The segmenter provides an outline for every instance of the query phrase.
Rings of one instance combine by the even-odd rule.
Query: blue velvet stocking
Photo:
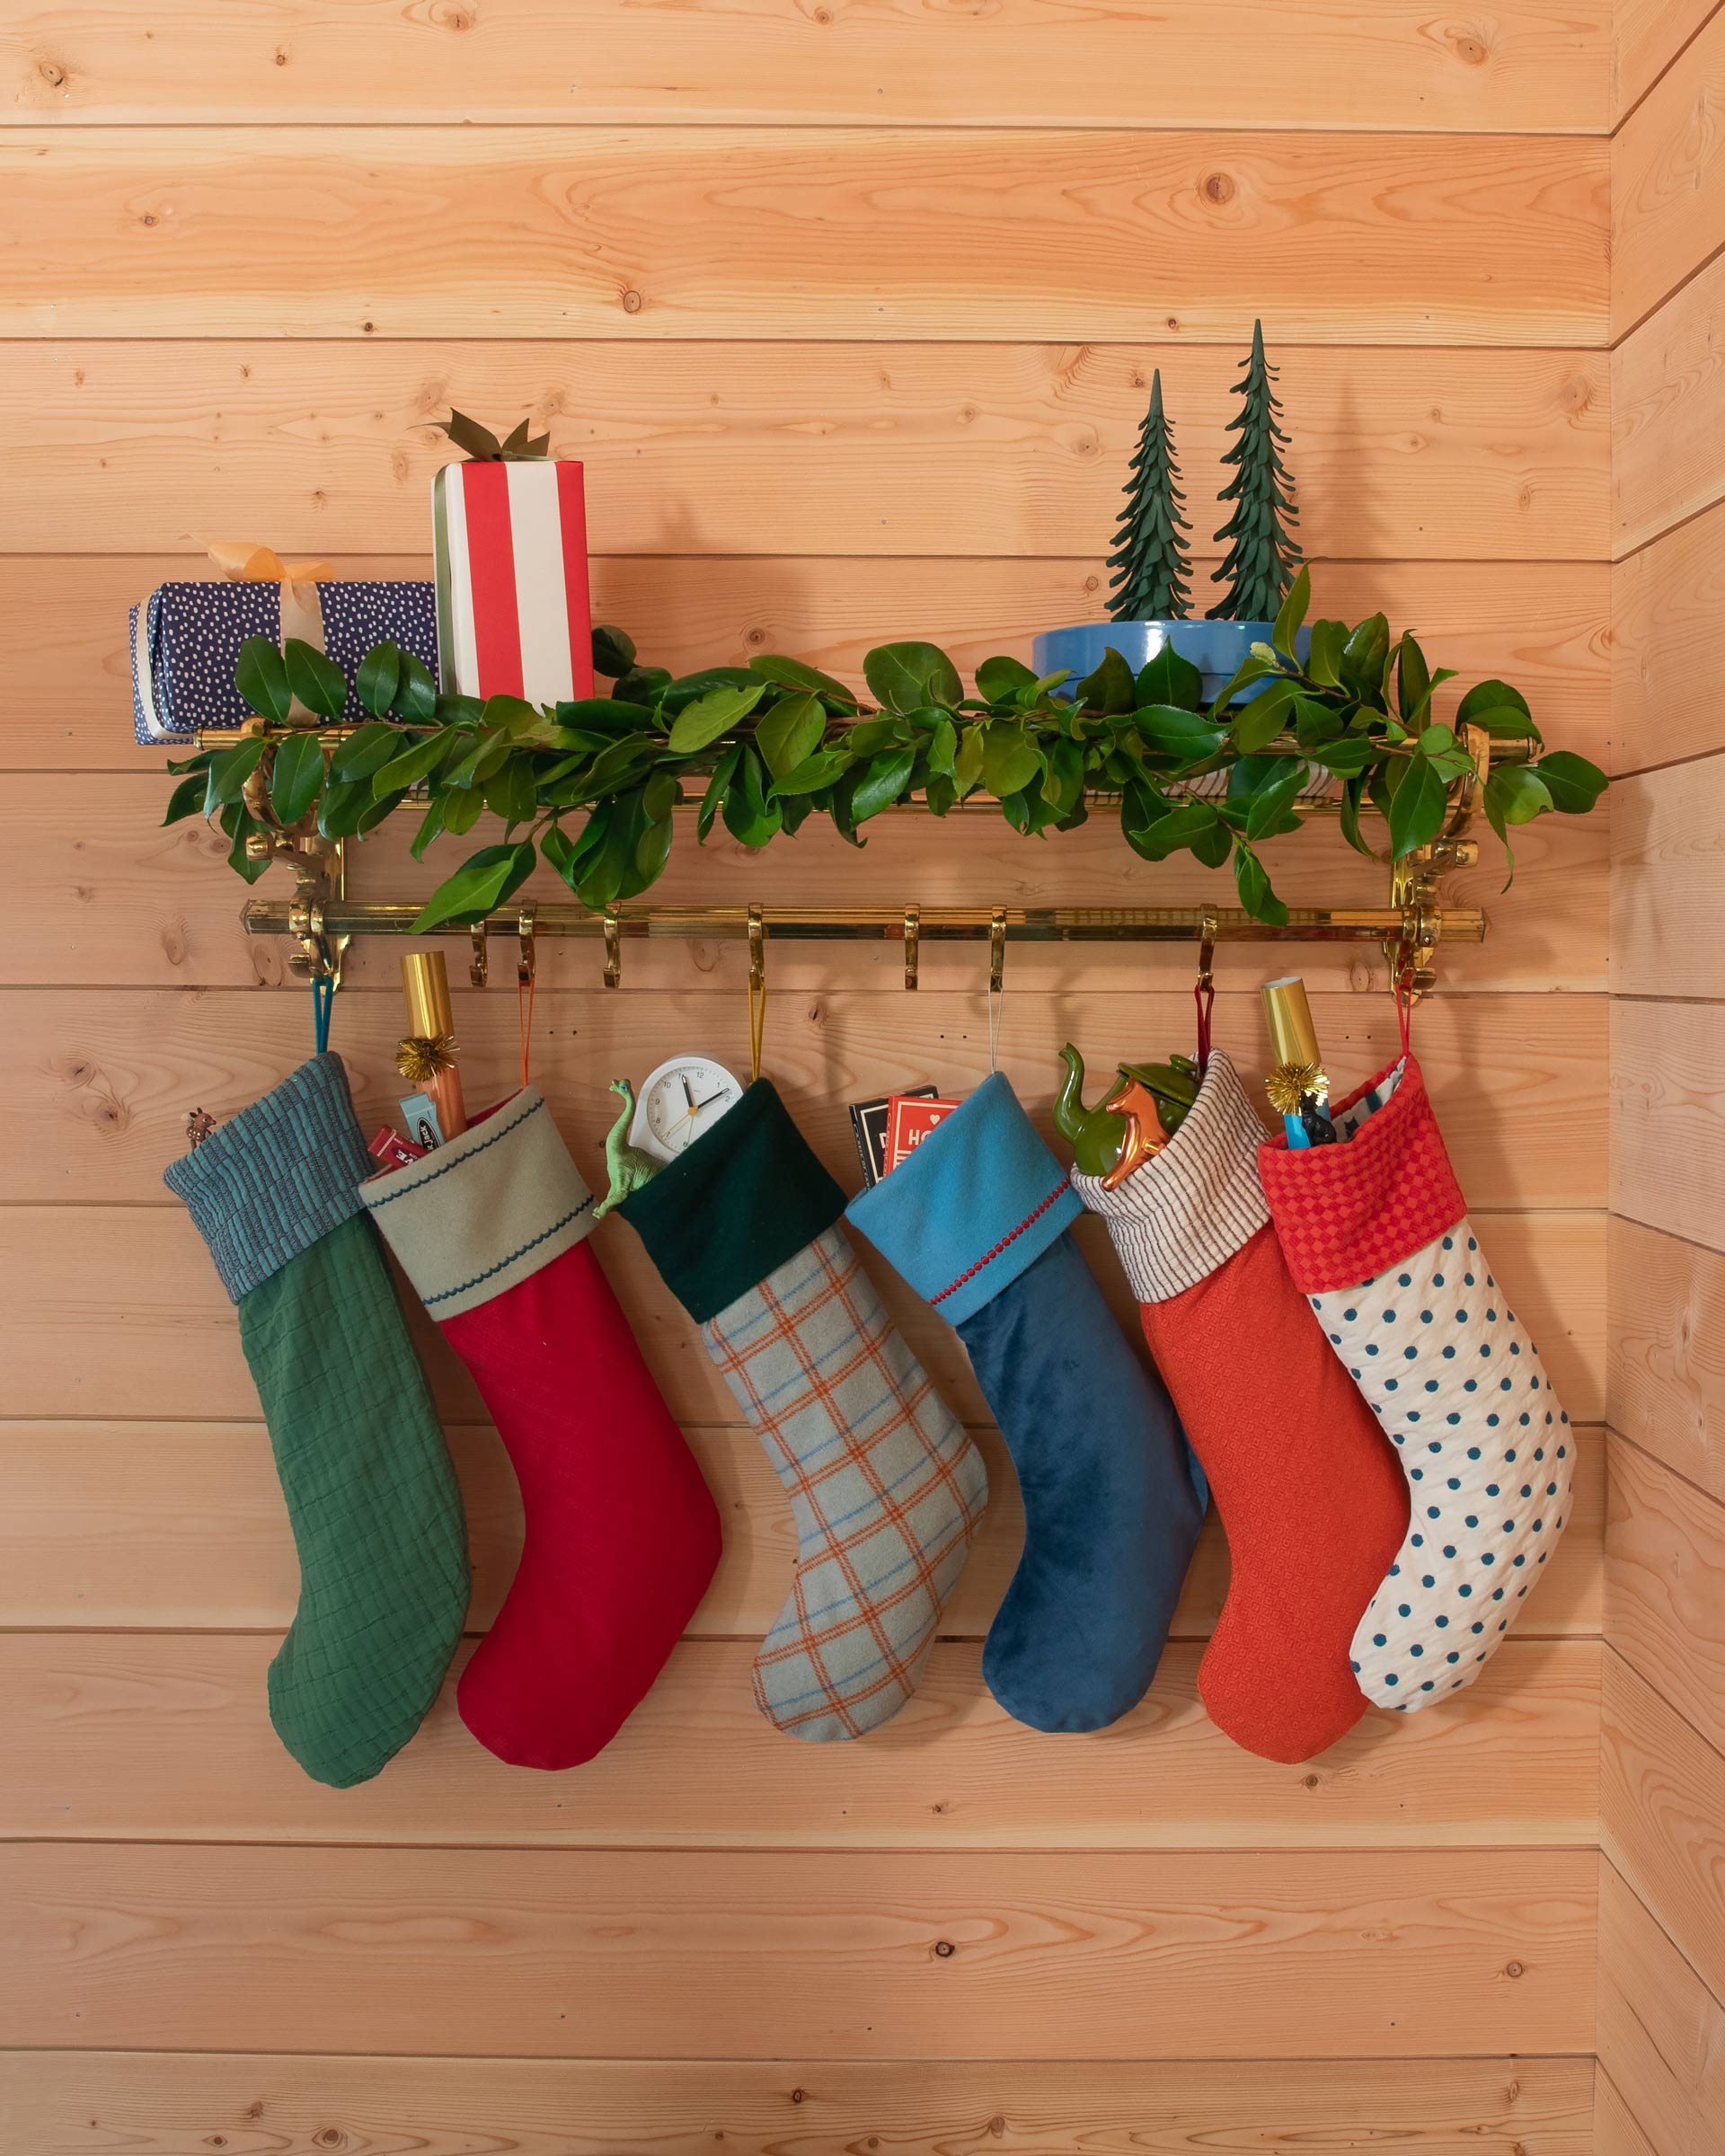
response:
[[[1002,1076],[994,1076],[882,1182],[854,1201],[849,1218],[959,1331],[1020,1478],[1026,1524],[1025,1551],[986,1640],[982,1668],[992,1694],[1019,1720],[1047,1732],[1101,1729],[1131,1710],[1152,1680],[1202,1520],[1207,1491],[1163,1387],[1125,1338],[1068,1230],[1080,1202]]]
[[[1019,1476],[1026,1524],[1024,1553],[987,1636],[982,1670],[992,1694],[1016,1719],[1044,1731],[1081,1731],[1104,1727],[1132,1709],[1151,1684],[1204,1514],[1185,1440],[1164,1388],[1127,1341],[1068,1229],[997,1295],[957,1327]]]

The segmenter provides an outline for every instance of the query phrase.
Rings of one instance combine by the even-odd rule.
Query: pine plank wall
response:
[[[1711,669],[1725,652],[1725,19],[1700,1],[1511,0],[1448,18],[1408,0],[1016,0],[948,8],[884,0],[165,0],[151,10],[1,0],[0,800],[6,892],[0,986],[13,1127],[0,1157],[0,2156],[665,2155],[1411,2145],[1430,2156],[1717,2156],[1725,2134],[1725,943],[1717,933],[1725,738]],[[1494,914],[1484,949],[1451,951],[1416,1035],[1464,1183],[1583,1434],[1582,1500],[1551,1579],[1473,1692],[1289,1770],[1233,1751],[1199,1709],[1194,1672],[1226,1582],[1209,1533],[1150,1699],[1105,1736],[1055,1740],[1007,1722],[980,1683],[980,1639],[1017,1548],[1013,1482],[953,1336],[896,1290],[905,1329],[988,1449],[997,1499],[913,1708],[860,1745],[794,1748],[754,1713],[746,1670],[788,1577],[790,1523],[758,1447],[625,1228],[597,1246],[724,1507],[727,1556],[687,1639],[618,1743],[579,1773],[544,1778],[491,1762],[445,1704],[377,1782],[338,1796],[304,1780],[269,1730],[262,1677],[296,1592],[291,1545],[228,1305],[162,1172],[193,1105],[231,1114],[309,1049],[307,998],[236,926],[237,889],[198,826],[162,832],[156,760],[129,745],[125,607],[217,538],[256,538],[366,576],[424,573],[437,411],[535,416],[588,464],[597,607],[670,665],[786,649],[844,669],[886,636],[937,636],[966,663],[1101,609],[1106,535],[1152,367],[1161,366],[1201,533],[1252,315],[1275,347],[1325,610],[1388,608],[1446,662],[1526,686],[1552,738],[1626,773],[1612,813],[1526,833],[1509,895],[1491,856],[1454,887]],[[988,1056],[980,954],[933,949],[912,998],[890,947],[771,951],[767,1065],[834,1169],[854,1180],[844,1103],[906,1079],[972,1087]],[[1178,903],[1216,888],[1190,868],[1149,869],[1098,828],[1040,846],[988,823],[887,817],[860,857],[811,834],[760,859],[679,841],[667,897]],[[685,1046],[747,1057],[737,948],[627,950],[618,994],[584,948],[542,952],[535,1074],[592,1173],[614,1077]],[[1000,1059],[1044,1122],[1063,1038],[1101,1063],[1189,1041],[1186,956],[1012,952]],[[514,1485],[467,1380],[427,1341],[468,1499],[483,1628],[519,1546]],[[1395,1032],[1376,954],[1301,952],[1333,1065],[1362,1073]],[[358,949],[334,1025],[367,1115],[391,1100],[394,959]],[[473,1094],[511,1082],[517,1018],[507,950],[456,1013]],[[1289,898],[1377,901],[1379,879],[1312,835],[1277,863]],[[1261,1065],[1256,988],[1278,953],[1225,953],[1219,1037]],[[407,893],[424,877],[385,835],[355,865],[363,893]]]

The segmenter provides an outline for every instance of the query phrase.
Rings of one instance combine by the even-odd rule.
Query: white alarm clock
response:
[[[671,1162],[741,1098],[742,1085],[731,1073],[710,1057],[688,1055],[669,1058],[651,1072],[641,1087],[628,1143],[662,1162]]]

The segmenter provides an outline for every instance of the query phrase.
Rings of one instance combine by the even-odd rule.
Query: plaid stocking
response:
[[[1399,1451],[1413,1504],[1408,1534],[1357,1629],[1351,1650],[1362,1691],[1377,1704],[1407,1712],[1470,1683],[1501,1640],[1562,1528],[1570,1508],[1574,1440],[1533,1342],[1517,1321],[1473,1234],[1417,1062],[1407,1053],[1336,1108],[1339,1144],[1297,1152],[1268,1141],[1259,1154],[1264,1187],[1288,1266],[1342,1364]]]
[[[370,1165],[339,1056],[320,1054],[165,1171],[167,1185],[184,1199],[237,1309],[240,1335],[262,1405],[298,1555],[301,1585],[296,1613],[267,1676],[270,1718],[286,1748],[314,1780],[343,1788],[372,1778],[414,1733],[434,1701],[461,1635],[470,1587],[461,1497],[427,1385],[373,1228],[364,1218],[358,1187]]]
[[[800,1550],[790,1596],[756,1659],[753,1680],[758,1706],[786,1734],[819,1741],[853,1737],[887,1722],[912,1694],[986,1502],[986,1478],[980,1458],[898,1333],[839,1228],[845,1197],[799,1134],[771,1083],[756,1080],[730,1111],[619,1207],[694,1320],[737,1402],[758,1432],[791,1501]]]
[[[1025,1551],[986,1642],[983,1673],[993,1694],[1014,1719],[1045,1731],[1084,1731],[1108,1726],[1137,1704],[1153,1678],[1204,1515],[1204,1493],[1165,1392],[1127,1342],[1068,1230],[1083,1209],[1058,1162],[1038,1135],[1004,1076],[996,1074],[920,1144],[909,1159],[852,1203],[849,1217],[960,1334],[1019,1474],[1026,1522]]]
[[[1288,1271],[1271,1229],[1256,1163],[1263,1130],[1227,1057],[1213,1050],[1196,1101],[1172,1138],[1114,1190],[1075,1171],[1071,1180],[1087,1207],[1103,1215],[1140,1306],[1145,1332],[1209,1480],[1228,1538],[1232,1573],[1227,1597],[1199,1674],[1199,1689],[1214,1723],[1244,1749],[1286,1763],[1305,1760],[1332,1744],[1359,1719],[1367,1704],[1349,1666],[1354,1630],[1408,1527],[1409,1502],[1393,1452],[1331,1351]]]
[[[485,1747],[512,1763],[553,1770],[583,1763],[606,1745],[653,1682],[708,1586],[721,1552],[718,1511],[589,1246],[593,1202],[538,1091],[529,1088],[507,1100],[425,1159],[367,1182],[362,1197],[421,1299],[477,1382],[518,1476],[526,1522],[522,1559],[507,1598],[460,1679],[456,1704],[468,1727]]]

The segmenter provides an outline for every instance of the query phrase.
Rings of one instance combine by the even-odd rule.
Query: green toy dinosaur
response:
[[[1084,1080],[1084,1060],[1070,1042],[1059,1051],[1066,1072],[1054,1101],[1053,1120],[1057,1130],[1074,1146],[1077,1168],[1086,1175],[1103,1176],[1116,1166],[1126,1135],[1125,1118],[1104,1108],[1086,1109],[1082,1094]],[[1165,1064],[1119,1065],[1118,1082],[1135,1080],[1154,1095],[1163,1128],[1171,1137],[1195,1100],[1199,1077],[1195,1061],[1177,1054]]]
[[[605,1150],[610,1187],[604,1199],[593,1208],[596,1222],[632,1192],[657,1174],[662,1163],[627,1142],[626,1134],[635,1113],[635,1098],[631,1082],[625,1079],[612,1082],[609,1090],[622,1096],[625,1105],[606,1138]]]

